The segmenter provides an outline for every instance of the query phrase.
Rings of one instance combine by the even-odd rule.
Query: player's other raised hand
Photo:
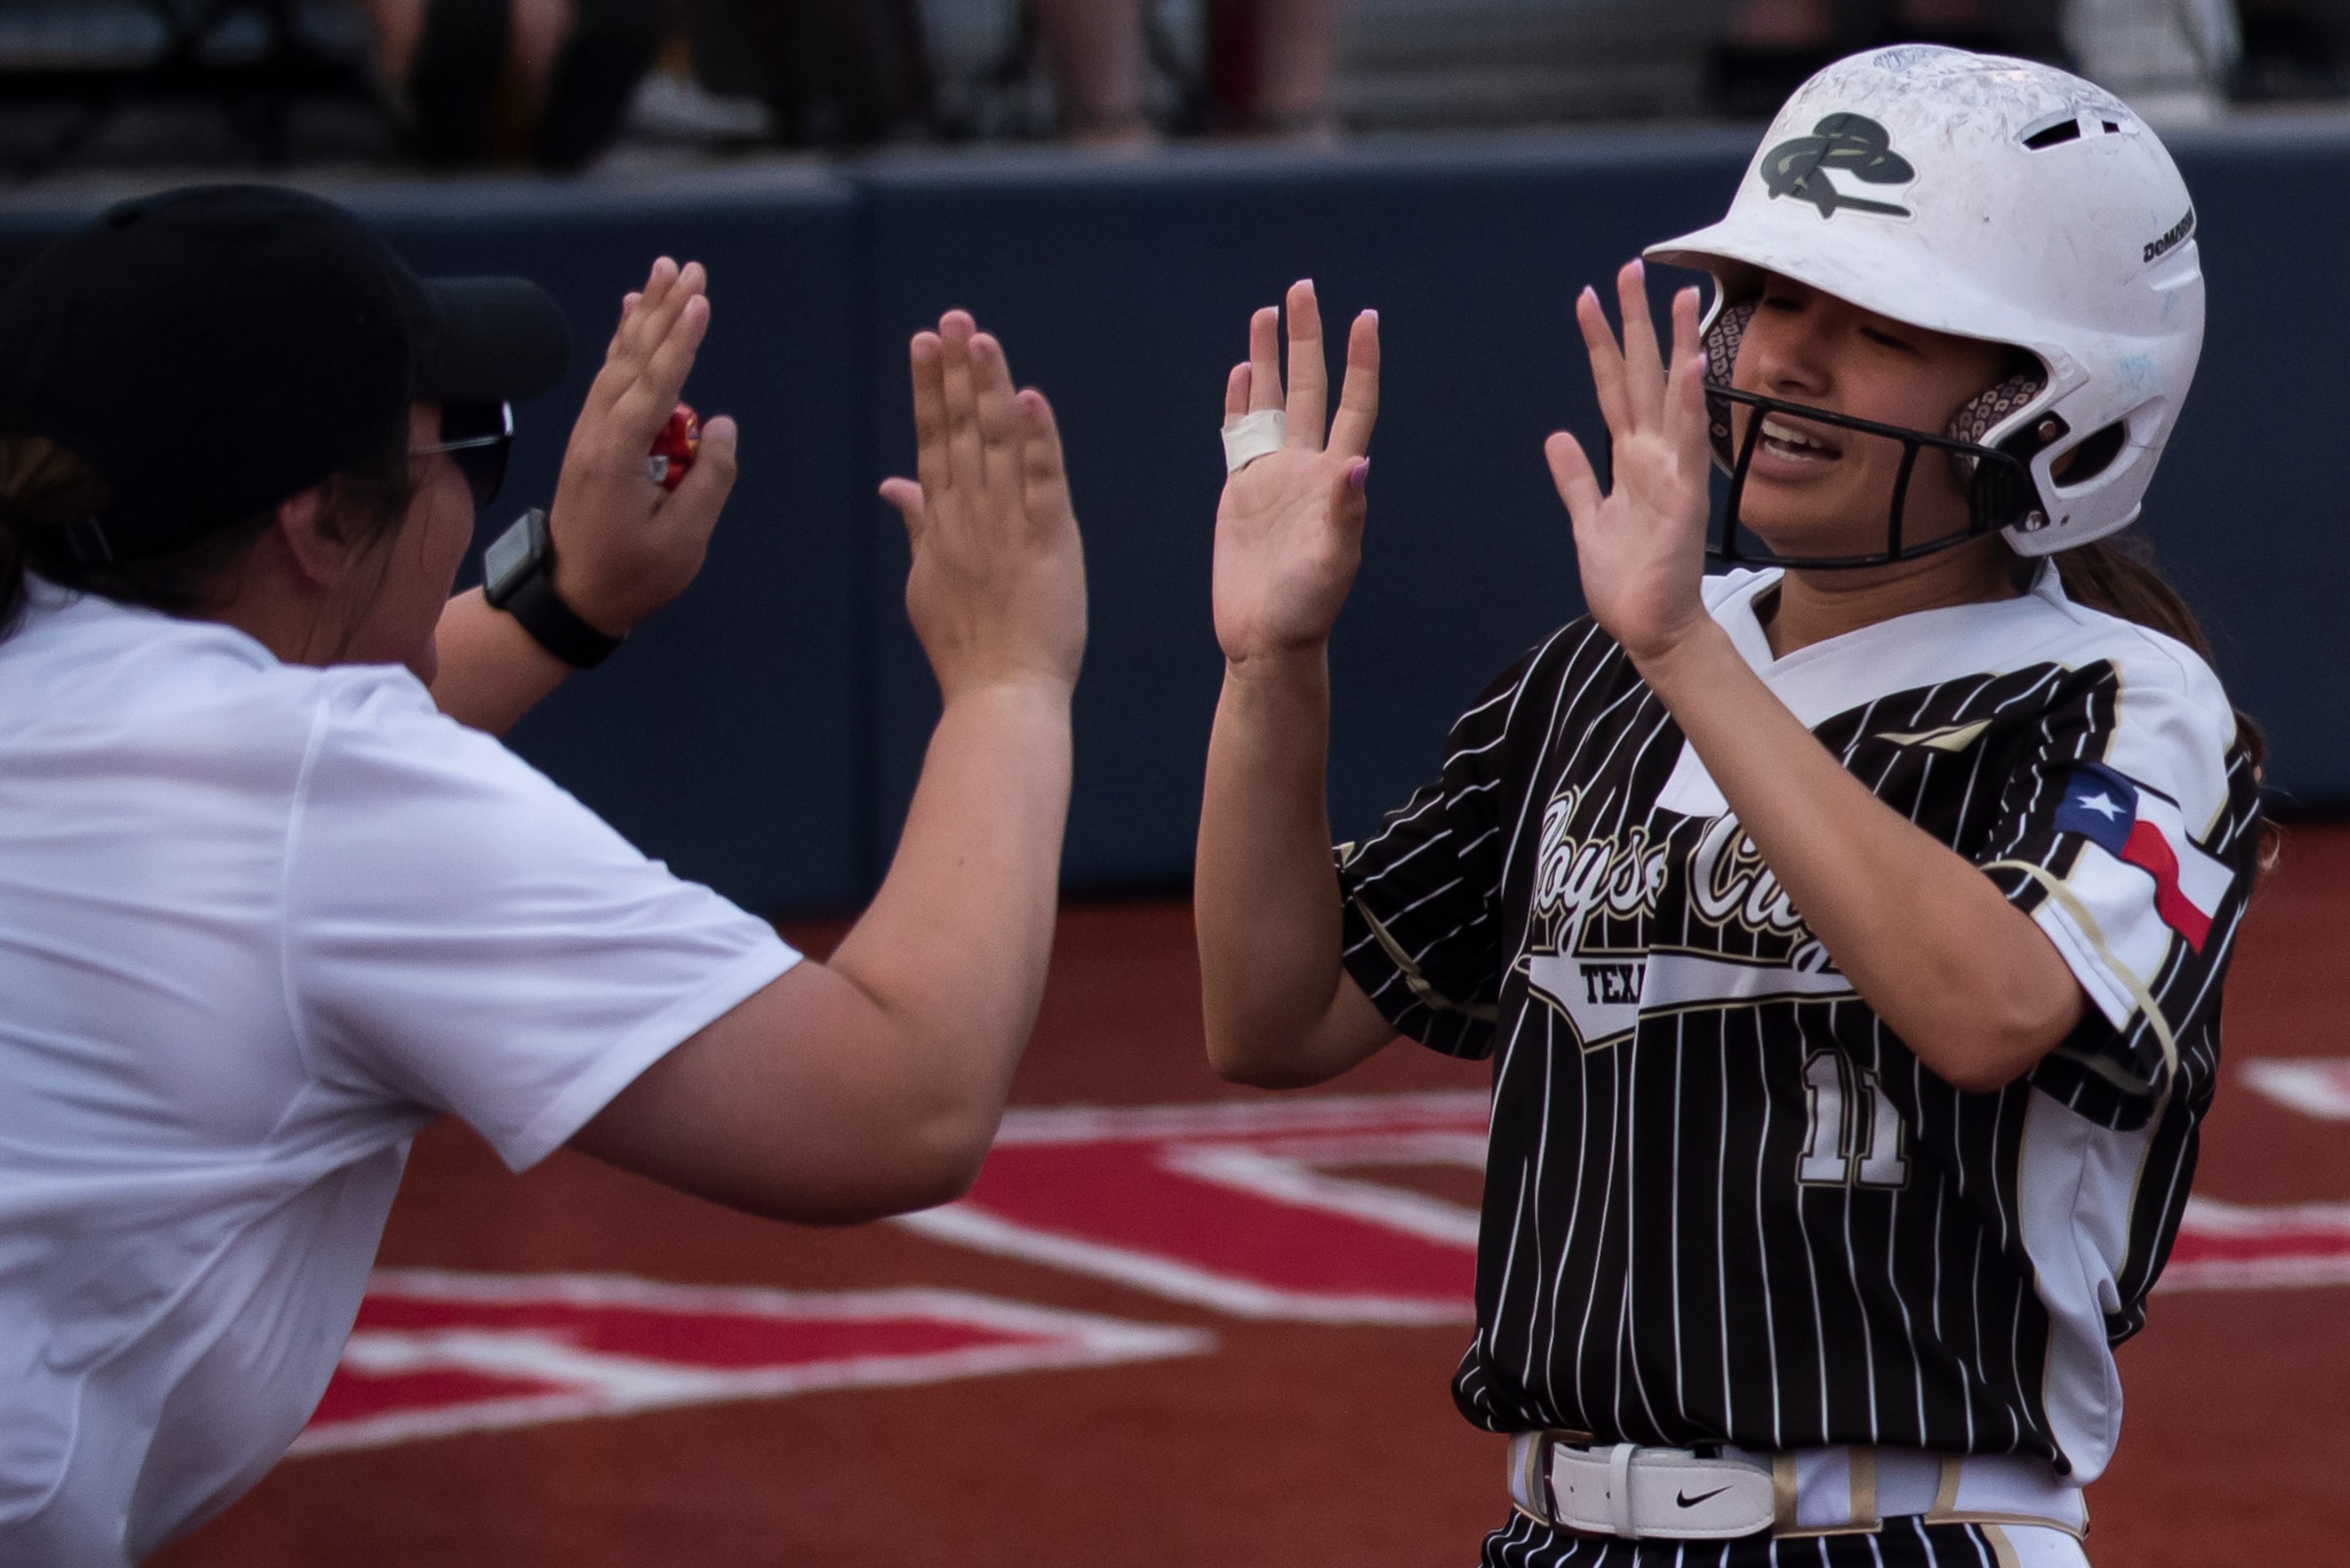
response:
[[[678,401],[711,322],[706,274],[699,262],[655,261],[642,289],[626,296],[619,325],[570,437],[549,514],[557,592],[580,617],[609,635],[619,636],[688,587],[698,571],[736,472],[736,427],[732,418],[718,416],[704,422],[695,464],[671,492],[647,476],[646,455]]]
[[[1571,515],[1585,597],[1592,616],[1637,662],[1667,653],[1689,629],[1708,621],[1700,593],[1711,477],[1703,401],[1703,359],[1698,348],[1698,290],[1683,289],[1672,301],[1673,345],[1669,371],[1659,353],[1639,260],[1619,270],[1617,289],[1624,328],[1620,348],[1595,291],[1586,286],[1575,304],[1598,400],[1611,437],[1615,488],[1603,495],[1588,458],[1573,434],[1561,431],[1546,438],[1545,453],[1555,483]]]
[[[1225,417],[1276,409],[1285,410],[1285,445],[1229,475],[1219,504],[1213,561],[1212,610],[1219,641],[1230,664],[1317,647],[1327,638],[1359,564],[1370,436],[1378,406],[1378,343],[1377,312],[1365,310],[1351,324],[1340,403],[1326,430],[1326,367],[1318,306],[1311,281],[1299,281],[1286,294],[1290,375],[1284,390],[1278,348],[1282,311],[1270,306],[1255,311],[1249,327],[1249,360],[1233,368],[1227,380]]]
[[[1066,477],[1059,438],[1049,402],[1034,388],[1015,390],[1002,346],[959,309],[942,316],[937,331],[916,333],[910,346],[919,479],[890,478],[880,492],[903,515],[914,556],[906,591],[909,617],[949,703],[966,689],[999,682],[1043,682],[1065,692],[1075,684],[1087,637],[1087,607],[1082,547]]]

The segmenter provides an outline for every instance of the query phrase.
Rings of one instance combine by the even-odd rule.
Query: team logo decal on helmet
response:
[[[2206,314],[2196,214],[2186,185],[2157,135],[2108,90],[2046,64],[1931,46],[1905,46],[1837,60],[1804,83],[1776,115],[1721,221],[1648,248],[1650,260],[1711,272],[1718,287],[1701,329],[1707,357],[1708,436],[1731,485],[1708,549],[1722,561],[1813,567],[1877,566],[1998,532],[2020,557],[2043,557],[2107,535],[2133,523],[2192,379]],[[1734,386],[1740,347],[1766,279],[1777,275],[1896,321],[2007,349],[1998,378],[1937,431],[1878,423],[1849,411]],[[1849,556],[1788,557],[1742,536],[1744,480],[1765,412],[1851,431],[1898,448],[1881,549]],[[1967,524],[1954,533],[1905,517],[1910,480],[1920,474],[1955,479],[1966,496]],[[1910,154],[1930,148],[1931,178],[1920,179]],[[1824,221],[1847,210],[1866,214],[1834,226]]]
[[[1842,209],[1899,217],[1912,216],[1909,209],[1894,203],[1846,195],[1830,182],[1830,171],[1843,171],[1869,185],[1904,185],[1915,178],[1914,167],[1891,149],[1888,130],[1877,121],[1855,112],[1837,112],[1817,120],[1812,135],[1791,139],[1773,148],[1762,161],[1761,171],[1771,198],[1791,197],[1814,204],[1825,220]]]

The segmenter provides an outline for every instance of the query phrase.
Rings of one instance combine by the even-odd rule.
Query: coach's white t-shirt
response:
[[[412,1133],[441,1112],[463,1117],[518,1169],[554,1150],[655,1059],[788,969],[797,958],[765,924],[639,854],[584,806],[492,739],[447,720],[411,673],[394,667],[286,667],[246,635],[35,585],[21,628],[0,643],[0,1563],[97,1564],[136,1560],[234,1500],[277,1459],[316,1407],[349,1331]]]

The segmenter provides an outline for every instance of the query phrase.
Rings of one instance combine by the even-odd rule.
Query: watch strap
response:
[[[516,585],[501,607],[513,616],[532,637],[551,654],[575,669],[591,669],[601,663],[624,639],[605,634],[578,617],[556,592],[552,582],[551,560],[542,560]]]

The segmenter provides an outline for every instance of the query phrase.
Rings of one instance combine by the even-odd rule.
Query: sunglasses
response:
[[[446,452],[466,480],[476,510],[487,508],[503,486],[515,430],[510,403],[501,402],[452,402],[442,407],[439,442],[411,448],[411,456]]]

